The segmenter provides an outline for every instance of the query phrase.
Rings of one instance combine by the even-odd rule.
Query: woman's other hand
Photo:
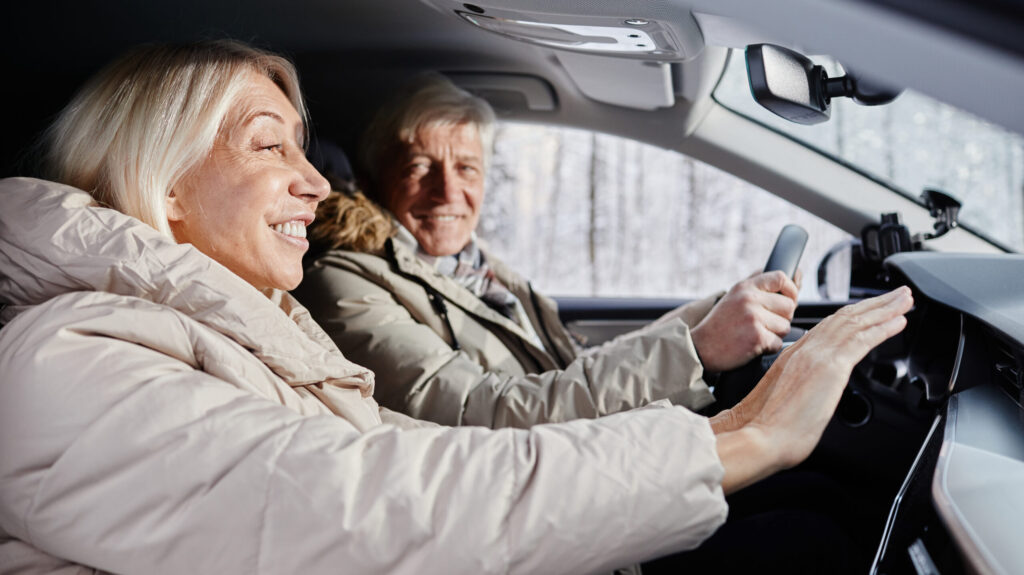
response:
[[[735,407],[713,418],[712,423],[718,438],[718,451],[726,470],[723,486],[727,493],[748,485],[779,470],[791,467],[806,459],[817,444],[838,403],[855,365],[879,344],[902,331],[906,324],[905,315],[913,304],[910,288],[902,287],[889,293],[845,307],[823,321],[784,351],[751,393]]]

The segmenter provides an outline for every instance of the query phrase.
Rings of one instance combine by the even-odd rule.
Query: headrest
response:
[[[340,146],[328,140],[316,138],[312,138],[306,155],[311,164],[335,186],[340,182],[352,183],[354,176],[351,165],[345,153]]]

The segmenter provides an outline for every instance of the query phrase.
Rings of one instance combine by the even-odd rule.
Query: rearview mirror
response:
[[[877,105],[889,103],[902,92],[849,73],[844,76],[830,79],[823,67],[815,64],[805,56],[785,48],[769,44],[748,45],[745,54],[749,84],[753,98],[761,105],[776,115],[796,123],[807,125],[817,124],[829,120],[831,99],[838,97],[849,97],[861,105]]]

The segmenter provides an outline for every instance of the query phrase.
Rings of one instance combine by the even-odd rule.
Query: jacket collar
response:
[[[97,206],[90,195],[73,187],[29,178],[0,179],[0,304],[6,304],[5,320],[11,319],[18,311],[72,291],[101,291],[148,300],[174,309],[238,342],[293,387],[324,383],[358,389],[365,398],[373,394],[373,373],[346,360],[323,330],[311,318],[308,312],[285,292],[261,293],[229,270],[188,244],[179,244],[140,221],[116,211]]]
[[[469,313],[512,332],[535,348],[531,342],[532,338],[523,328],[509,318],[497,312],[460,284],[439,272],[418,257],[415,252],[404,242],[391,238],[387,240],[388,252],[398,271],[406,275],[415,277],[435,290],[448,300]],[[484,250],[489,263],[497,276],[522,303],[529,308],[528,284],[517,276],[511,277],[504,276],[509,270]],[[526,286],[525,300],[523,290]]]

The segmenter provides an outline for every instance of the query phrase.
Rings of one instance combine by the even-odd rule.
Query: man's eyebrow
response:
[[[415,148],[411,148],[407,150],[407,158],[411,158],[423,157],[433,160],[436,158],[426,150]],[[464,154],[455,155],[455,160],[462,162],[482,162],[482,156],[474,153],[468,153]]]
[[[405,150],[405,160],[410,160],[418,158],[425,158],[433,160],[433,157],[424,150],[410,147]]]

